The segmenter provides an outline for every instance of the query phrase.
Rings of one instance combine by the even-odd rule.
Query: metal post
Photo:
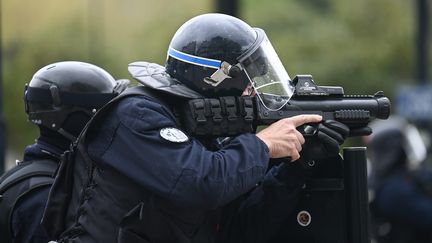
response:
[[[238,4],[238,0],[216,0],[216,7],[218,12],[226,14],[233,16],[238,17],[239,8]]]
[[[6,136],[4,119],[3,112],[3,90],[2,86],[3,84],[2,80],[3,76],[2,69],[3,65],[2,44],[2,22],[3,24],[2,17],[2,1],[0,1],[0,175],[4,173],[5,167],[5,138]]]
[[[429,26],[428,20],[429,22],[428,15],[428,0],[417,0],[417,59],[417,66],[416,64],[417,72],[417,77],[419,84],[426,84],[428,77],[428,41],[429,35],[428,33],[429,29],[428,24]]]
[[[369,213],[368,204],[367,175],[366,147],[348,147],[343,149],[344,165],[344,174],[346,197],[346,205],[348,220],[347,219],[348,242],[351,243],[370,243],[369,235],[368,218]]]

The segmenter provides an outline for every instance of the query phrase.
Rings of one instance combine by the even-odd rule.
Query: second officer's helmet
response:
[[[259,95],[271,94],[288,101],[293,92],[293,86],[290,78],[263,30],[258,28],[253,28],[240,19],[225,14],[211,13],[197,16],[184,23],[176,32],[169,45],[165,67],[168,74],[190,88],[206,97],[235,96],[240,96],[250,82]]]
[[[368,150],[372,164],[372,168],[377,176],[383,177],[388,174],[392,173],[394,169],[397,169],[403,167],[409,170],[417,170],[423,162],[427,159],[427,147],[417,127],[410,123],[404,118],[396,116],[391,116],[387,121],[378,120],[371,122],[370,126],[374,132],[366,139]]]
[[[59,133],[70,140],[74,140],[86,123],[96,111],[126,88],[129,82],[128,80],[116,80],[105,70],[95,65],[83,62],[73,61],[64,61],[50,64],[40,69],[36,72],[28,85],[26,85],[24,96],[25,109],[28,116],[29,121],[35,124],[49,129]]]

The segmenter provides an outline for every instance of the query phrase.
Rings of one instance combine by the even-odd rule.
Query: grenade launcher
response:
[[[314,83],[311,75],[298,75],[292,80],[295,86],[295,90],[293,95],[286,105],[276,111],[269,110],[262,104],[258,97],[235,97],[203,98],[187,100],[177,112],[184,129],[194,136],[201,137],[216,137],[233,136],[247,132],[254,132],[256,127],[262,125],[268,125],[281,119],[302,114],[317,114],[323,116],[324,120],[329,119],[336,120],[345,124],[350,128],[350,132],[349,136],[361,136],[368,135],[372,132],[368,125],[373,119],[387,119],[390,114],[390,102],[381,90],[373,95],[345,95],[342,87],[334,86],[319,86]]]

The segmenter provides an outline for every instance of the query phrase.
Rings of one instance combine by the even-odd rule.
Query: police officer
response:
[[[115,81],[113,77],[106,71],[94,65],[88,63],[71,61],[66,61],[47,65],[36,72],[25,90],[24,98],[25,108],[29,121],[38,126],[39,130],[39,136],[34,144],[27,146],[24,151],[23,160],[18,162],[16,166],[4,174],[0,179],[0,228],[1,242],[49,242],[40,226],[40,222],[53,178],[54,173],[57,167],[61,155],[75,139],[91,116],[101,107],[120,92],[126,88],[128,81],[124,80]]]
[[[416,127],[399,117],[394,116],[385,122],[375,122],[370,125],[375,130],[368,141],[371,165],[370,186],[373,197],[371,202],[372,230],[374,238],[380,243],[419,243],[432,242],[432,234],[430,230],[432,226],[432,171],[425,164],[427,149]]]
[[[184,99],[208,97],[241,96],[250,83],[268,109],[278,110],[286,103],[293,92],[289,77],[262,29],[251,27],[239,19],[221,14],[204,14],[191,19],[178,29],[171,42],[165,67],[145,62],[137,62],[129,65],[129,70],[133,77],[144,85],[134,91],[128,90],[98,113],[81,135],[70,161],[60,168],[58,178],[72,178],[68,180],[56,180],[43,222],[51,237],[62,242],[231,242],[264,242],[274,231],[284,214],[283,210],[295,204],[295,196],[301,187],[303,176],[300,163],[292,162],[299,159],[305,139],[296,127],[308,123],[319,123],[323,119],[318,115],[302,115],[281,120],[255,134],[247,133],[229,139],[218,148],[208,145],[207,141],[190,136],[181,128],[172,109]],[[336,153],[348,132],[348,128],[342,124],[330,123],[318,132],[334,150],[329,152]],[[280,165],[269,165],[269,158],[286,158]]]

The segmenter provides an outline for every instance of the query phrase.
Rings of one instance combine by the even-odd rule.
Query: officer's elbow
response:
[[[260,181],[264,178],[266,167],[259,164],[240,163],[218,153],[214,153],[208,163],[206,163],[194,168],[183,169],[180,175],[177,179],[172,193],[176,199],[180,199],[190,206],[208,209],[213,209],[222,206],[250,190]]]
[[[232,197],[235,195],[230,196],[229,194],[228,183],[221,180],[216,181],[207,177],[199,177],[194,174],[189,173],[191,172],[187,172],[182,174],[184,175],[177,181],[175,188],[171,192],[171,199],[175,202],[185,207],[190,207],[203,209],[208,210],[214,209],[224,205]]]
[[[233,200],[239,196],[245,193],[255,186],[257,184],[250,181],[239,178],[228,177],[222,178],[215,178],[207,176],[205,177],[199,177],[195,174],[186,176],[184,174],[178,181],[176,186],[171,195],[173,200],[186,207],[201,208],[199,209],[211,210],[222,206]]]

